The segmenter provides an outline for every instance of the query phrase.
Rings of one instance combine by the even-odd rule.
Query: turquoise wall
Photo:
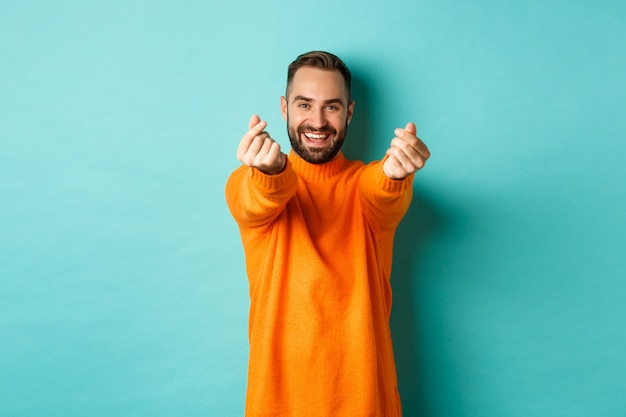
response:
[[[251,114],[258,113],[268,121],[268,130],[288,149],[285,126],[278,109],[288,63],[303,51],[325,48],[342,56],[354,72],[356,109],[345,153],[368,160],[382,157],[395,128],[412,119],[434,155],[416,179],[414,204],[398,231],[393,278],[395,300],[392,323],[405,415],[435,417],[620,416],[626,414],[626,218],[624,214],[626,132],[626,3],[619,1],[356,1],[274,2],[0,1],[0,415],[9,417],[54,416],[242,416],[247,362],[247,286],[238,231],[227,210],[222,192],[228,175],[238,164],[234,153]]]

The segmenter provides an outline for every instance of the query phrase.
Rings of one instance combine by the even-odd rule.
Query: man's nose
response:
[[[323,107],[314,111],[311,118],[311,123],[313,127],[317,128],[321,128],[326,126],[326,120]]]

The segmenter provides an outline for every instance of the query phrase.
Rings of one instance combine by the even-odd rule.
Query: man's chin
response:
[[[307,144],[308,141],[300,137],[296,137],[296,141],[290,134],[289,137],[293,151],[303,159],[308,162],[314,164],[322,164],[330,161],[336,158],[342,147],[343,143],[343,139],[334,135],[328,140],[323,143],[317,143]]]
[[[300,146],[294,147],[292,144],[292,148],[296,154],[306,161],[313,164],[322,164],[330,161],[336,158],[340,150],[329,147],[321,148],[308,148]]]

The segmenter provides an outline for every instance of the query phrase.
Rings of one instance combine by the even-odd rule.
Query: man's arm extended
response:
[[[414,123],[408,123],[404,129],[395,129],[395,135],[383,161],[371,163],[364,171],[359,184],[359,193],[363,203],[365,212],[372,228],[379,231],[394,229],[408,209],[412,196],[412,185],[414,173],[424,167],[426,160],[431,156],[425,144],[416,135],[416,129]]]
[[[226,187],[226,198],[228,206],[235,220],[242,226],[254,227],[262,225],[272,221],[279,213],[296,191],[298,181],[295,173],[289,165],[285,154],[281,152],[279,144],[272,139],[268,133],[263,130],[266,126],[266,122],[262,122],[258,116],[254,114],[249,121],[249,129],[240,141],[236,157],[244,164],[232,173],[228,180]]]

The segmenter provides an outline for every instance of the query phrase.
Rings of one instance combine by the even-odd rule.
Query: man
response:
[[[390,278],[394,232],[410,204],[413,174],[423,166],[431,154],[416,134],[415,124],[409,122],[404,129],[397,129],[384,159],[370,164],[345,159],[341,150],[354,109],[350,90],[351,74],[340,58],[326,52],[315,51],[301,55],[289,66],[286,93],[281,99],[282,116],[286,121],[292,149],[287,156],[266,131],[266,123],[254,114],[249,121],[249,129],[240,142],[236,157],[244,164],[232,173],[226,185],[226,197],[229,208],[240,229],[245,254],[251,301],[249,320],[250,349],[246,409],[246,417],[396,417],[402,414],[389,326],[391,307]]]

